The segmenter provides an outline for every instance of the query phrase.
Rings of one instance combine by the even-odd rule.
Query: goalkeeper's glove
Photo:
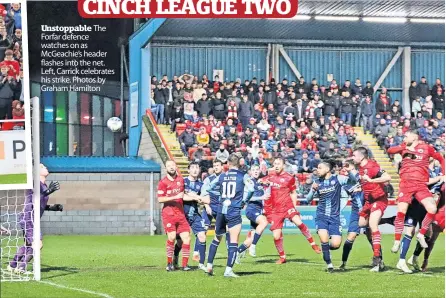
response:
[[[53,205],[46,205],[45,210],[52,211],[63,211],[63,205],[61,204],[55,204]]]
[[[46,196],[48,196],[56,191],[60,189],[60,185],[58,181],[55,181],[51,182],[47,189],[42,193]]]

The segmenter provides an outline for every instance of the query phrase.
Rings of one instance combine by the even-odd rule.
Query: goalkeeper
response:
[[[22,274],[26,273],[27,264],[33,259],[33,233],[34,221],[33,194],[33,190],[27,190],[23,210],[18,216],[19,223],[24,235],[25,244],[21,246],[7,268],[8,271],[18,274]],[[60,189],[59,182],[51,182],[48,187],[46,184],[46,178],[49,174],[48,170],[42,163],[40,166],[40,216],[41,218],[45,210],[56,211],[63,211],[63,206],[59,204],[51,205],[53,206],[47,205],[49,199],[49,195]],[[40,249],[43,247],[42,234],[40,237]]]

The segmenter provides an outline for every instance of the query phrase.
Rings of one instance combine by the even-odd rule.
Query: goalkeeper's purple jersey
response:
[[[31,189],[26,191],[26,193],[23,212],[20,215],[20,221],[31,222],[33,222],[33,190]],[[48,188],[46,184],[41,182],[40,183],[40,217],[42,217],[49,199],[49,196],[47,196],[43,194],[47,189]]]

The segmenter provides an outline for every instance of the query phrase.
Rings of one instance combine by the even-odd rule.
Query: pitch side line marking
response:
[[[41,283],[64,289],[68,289],[69,290],[82,292],[98,296],[106,298],[113,298],[113,297],[107,294],[99,292],[92,291],[80,288],[71,287],[55,283],[47,281],[39,281],[39,283]]]

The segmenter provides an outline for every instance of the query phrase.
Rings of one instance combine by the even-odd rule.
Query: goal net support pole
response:
[[[33,220],[33,254],[34,252],[33,261],[34,259],[33,268],[33,276],[36,281],[41,281],[41,266],[40,239],[41,235],[40,212],[41,207],[40,204],[40,122],[40,102],[38,97],[31,98],[32,108],[32,143],[33,165],[33,209],[34,213]]]

